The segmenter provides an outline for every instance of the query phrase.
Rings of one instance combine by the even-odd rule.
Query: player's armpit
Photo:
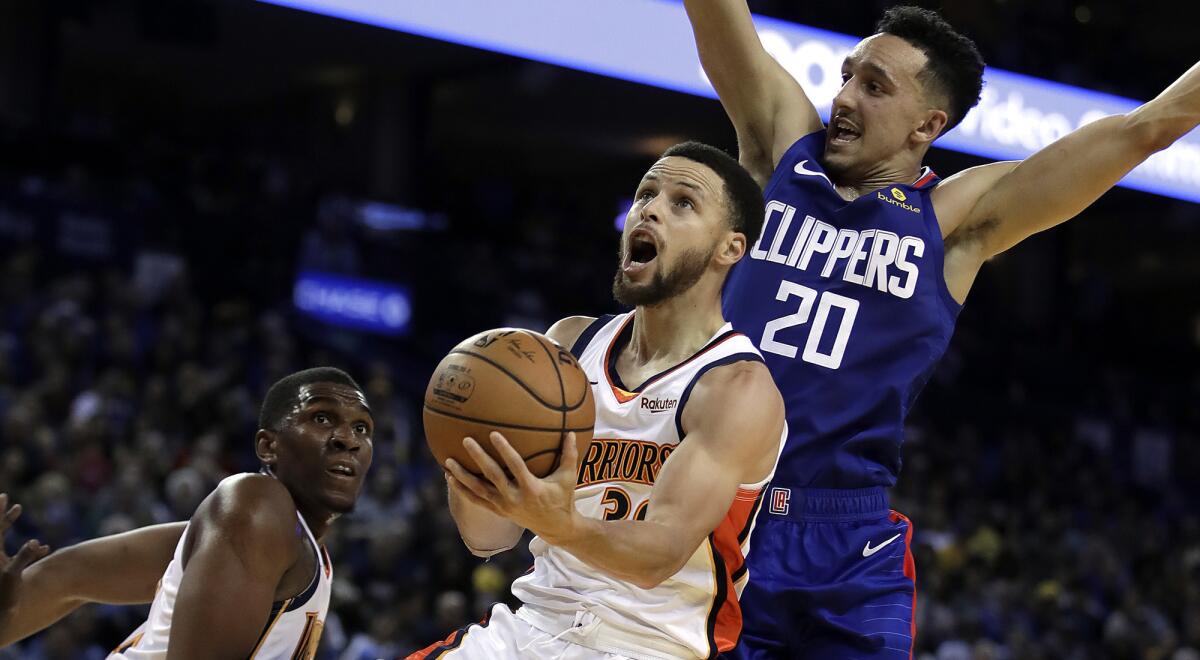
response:
[[[57,551],[29,567],[24,573],[22,595],[11,619],[0,633],[0,645],[15,642],[48,627],[85,603],[126,604],[143,604],[153,601],[158,583],[169,563],[186,523],[180,522],[146,527],[89,541]]]
[[[799,138],[823,127],[816,109],[799,84],[764,48],[755,29],[745,0],[685,0],[685,6],[694,32],[698,53],[702,64],[736,130],[741,162],[763,186],[787,149]]]
[[[179,659],[250,656],[267,622],[277,588],[286,571],[299,559],[304,546],[297,542],[298,529],[295,505],[283,485],[268,477],[247,475],[226,480],[202,505],[193,519],[193,528],[189,531],[191,548],[177,596],[168,655],[172,660]]]

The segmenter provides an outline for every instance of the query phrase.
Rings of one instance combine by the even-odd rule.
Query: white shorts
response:
[[[612,654],[584,646],[574,640],[584,640],[600,622],[586,612],[576,618],[576,625],[554,634],[537,629],[503,604],[495,604],[485,622],[457,631],[444,641],[410,655],[406,660],[525,660],[531,658],[561,660],[631,660],[628,656]]]

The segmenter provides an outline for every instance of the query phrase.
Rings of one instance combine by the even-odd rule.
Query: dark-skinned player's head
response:
[[[286,486],[300,509],[321,515],[346,513],[353,509],[373,457],[373,417],[362,389],[344,370],[328,367],[319,367],[296,372],[281,379],[269,388],[261,409],[255,441],[256,454],[264,466]]]
[[[833,101],[823,163],[830,171],[853,179],[866,174],[871,166],[887,162],[899,153],[911,150],[919,159],[934,140],[957,125],[978,102],[981,93],[984,62],[974,42],[956,31],[937,12],[909,6],[898,6],[887,10],[877,25],[877,33],[857,44],[842,64],[843,86]]]
[[[614,297],[623,304],[634,306],[653,306],[688,291],[705,277],[715,278],[718,290],[729,270],[744,254],[761,229],[764,213],[763,193],[752,177],[734,158],[717,148],[697,142],[684,142],[668,149],[642,178],[627,216],[620,243],[619,262],[613,285]]]

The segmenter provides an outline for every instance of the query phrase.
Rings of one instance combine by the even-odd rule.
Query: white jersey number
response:
[[[774,335],[781,330],[808,323],[815,303],[817,308],[815,317],[812,322],[802,356],[804,361],[831,369],[839,369],[859,306],[857,300],[831,292],[820,293],[813,289],[787,280],[782,280],[775,299],[783,303],[793,296],[800,298],[799,309],[794,313],[774,319],[766,324],[759,346],[761,350],[794,359],[800,349],[796,346],[776,340]],[[844,310],[833,345],[828,353],[818,352],[832,306]]]

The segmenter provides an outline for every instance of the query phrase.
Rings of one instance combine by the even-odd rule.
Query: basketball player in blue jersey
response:
[[[744,595],[745,629],[735,656],[747,658],[908,658],[914,639],[915,570],[908,546],[913,530],[907,519],[888,508],[884,489],[894,484],[899,470],[903,420],[949,342],[957,315],[983,262],[1027,237],[1074,217],[1145,159],[1191,131],[1200,119],[1200,66],[1195,66],[1156,98],[1125,115],[1102,118],[1067,135],[1023,161],[983,164],[942,181],[921,162],[933,141],[960,122],[979,97],[984,64],[973,43],[931,11],[901,6],[886,12],[876,34],[860,42],[843,61],[843,86],[833,101],[828,128],[796,81],[762,48],[744,0],[685,0],[701,62],[737,132],[741,162],[764,186],[767,212],[763,232],[724,290],[725,317],[757,343],[786,401],[790,436],[749,554],[751,581]]]
[[[333,520],[353,508],[372,459],[373,420],[362,389],[344,372],[329,367],[296,372],[272,385],[265,398],[255,439],[255,450],[264,467],[262,473],[227,477],[201,504],[189,522],[152,526],[79,544],[34,561],[47,553],[45,546],[28,541],[11,560],[0,551],[0,648],[45,628],[86,602],[132,604],[153,602],[148,620],[109,656],[121,660],[232,657],[312,659],[317,649],[328,606],[332,576],[331,562],[320,543]],[[0,537],[20,512],[0,494]]]

